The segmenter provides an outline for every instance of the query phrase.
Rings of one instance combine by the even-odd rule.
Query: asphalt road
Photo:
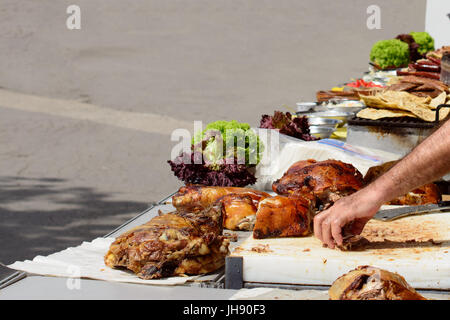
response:
[[[170,130],[191,125],[193,120],[211,121],[220,119],[245,121],[256,127],[262,114],[271,113],[282,105],[294,106],[296,101],[313,100],[317,90],[329,88],[359,75],[366,70],[370,48],[375,41],[394,37],[400,33],[424,30],[425,0],[376,0],[381,9],[381,30],[368,30],[366,23],[368,6],[374,4],[372,0],[312,1],[187,1],[59,0],[2,0],[0,4],[0,115],[0,242],[0,262],[7,263],[49,253],[103,235],[177,188],[180,184],[172,175],[166,162],[175,143],[170,141]],[[66,8],[75,2],[81,9],[81,30],[68,30]]]

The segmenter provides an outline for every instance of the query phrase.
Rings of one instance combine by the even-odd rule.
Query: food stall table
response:
[[[160,300],[227,300],[235,294],[237,290],[206,288],[183,286],[165,286],[145,285],[104,281],[84,279],[80,280],[80,289],[67,289],[67,283],[68,279],[64,278],[35,276],[28,276],[0,290],[0,300],[27,299],[73,300],[84,299],[103,299],[124,300],[128,299],[135,300],[139,299]]]
[[[74,280],[69,278],[31,275],[24,272],[15,272],[0,281],[0,300],[19,299],[131,299],[178,299],[201,300],[209,299],[214,300],[221,300],[228,299],[239,290],[211,288],[204,287],[199,283],[192,283],[189,285],[167,286],[157,285],[147,285],[106,281],[87,279],[80,279],[78,284],[69,289],[68,282]],[[171,194],[153,206],[147,209],[108,234],[104,237],[115,237],[131,228],[149,221],[160,210],[169,207],[165,203],[173,195]],[[216,274],[205,279],[215,279],[224,272]]]
[[[283,285],[271,283],[248,283],[241,280],[241,286],[233,286],[232,277],[225,282],[225,270],[223,269],[182,285],[169,286],[165,285],[147,285],[87,279],[79,279],[78,285],[68,285],[69,281],[73,284],[74,279],[70,278],[32,275],[22,272],[16,272],[0,281],[0,300],[19,299],[154,299],[223,300],[227,300],[241,292],[242,288],[270,288],[279,295],[279,289],[285,289],[284,294],[287,298],[299,297],[299,293],[303,292],[308,295],[312,294],[319,297],[325,296],[329,286],[305,285]],[[161,210],[167,212],[174,208],[167,203],[172,195],[169,195],[158,203],[139,214],[105,236],[106,237],[115,237],[132,228],[148,221]],[[423,294],[439,299],[450,299],[449,291],[429,290],[424,291],[419,290]],[[237,232],[239,241],[232,243],[232,250],[239,245],[249,236],[250,232]],[[261,299],[266,298],[269,294],[265,293]],[[445,201],[450,197],[444,196]],[[229,267],[228,273],[233,270]],[[260,299],[259,295],[253,297]]]

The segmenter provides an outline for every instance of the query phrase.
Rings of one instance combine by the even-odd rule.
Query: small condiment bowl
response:
[[[316,137],[323,139],[330,138],[330,137],[335,130],[334,128],[330,127],[312,126],[310,128],[310,133]]]
[[[306,112],[310,111],[313,108],[317,106],[317,103],[315,102],[300,102],[296,104],[297,106],[297,112]]]

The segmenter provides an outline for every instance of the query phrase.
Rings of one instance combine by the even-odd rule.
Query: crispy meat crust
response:
[[[218,200],[218,202],[222,204],[222,208],[223,222],[224,228],[231,230],[244,230],[249,231],[253,230],[257,209],[257,207],[251,197],[247,195],[243,194],[228,194]]]
[[[145,224],[132,229],[120,236],[111,244],[110,249],[105,256],[105,264],[110,267],[124,267],[136,273],[142,279],[152,279],[183,274],[200,274],[213,271],[220,267],[224,264],[224,259],[228,251],[229,240],[222,236],[222,224],[220,207],[214,206],[208,209],[194,213],[188,212],[175,212],[165,214],[155,217]]]
[[[260,202],[257,213],[255,226],[253,232],[253,236],[255,239],[259,239],[275,237],[288,237],[305,236],[311,234],[311,221],[312,217],[311,202],[303,197],[298,197],[274,196],[276,197],[267,198]]]
[[[433,183],[429,183],[413,190],[407,194],[392,200],[385,204],[394,205],[417,205],[432,204],[436,204],[442,200],[442,196],[440,192],[438,187]],[[387,162],[379,166],[375,166],[370,168],[369,169],[364,177],[364,184],[367,185],[371,183],[390,169],[398,162],[396,161],[390,161],[392,162]]]
[[[254,202],[257,207],[259,201],[271,196],[267,193],[248,188],[232,187],[220,187],[196,185],[182,186],[177,193],[172,198],[172,203],[177,210],[200,210],[208,207],[214,204],[218,200],[228,194],[248,195]]]
[[[327,207],[332,204],[340,198],[360,190],[363,186],[363,181],[361,173],[355,167],[350,164],[335,160],[318,161],[310,159],[299,161],[293,164],[283,176],[282,178],[274,182],[272,186],[273,191],[282,195],[288,195],[294,193],[308,195],[312,195],[318,200],[317,204],[321,204]]]
[[[311,221],[313,216],[319,209],[323,210],[332,205],[335,201],[360,189],[363,185],[361,173],[351,165],[335,160],[318,161],[310,159],[295,162],[281,178],[273,183],[272,188],[279,196],[264,199],[259,203],[253,235],[254,238],[259,239],[273,237],[289,237],[309,235],[312,231]]]
[[[360,266],[355,269],[340,277],[333,283],[329,290],[329,296],[331,300],[427,300],[413,289],[406,281],[403,277],[395,273],[369,266]]]

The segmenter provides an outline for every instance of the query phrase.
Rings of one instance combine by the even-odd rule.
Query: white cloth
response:
[[[273,150],[264,155],[260,165],[257,166],[256,175],[257,183],[251,187],[261,190],[271,190],[272,183],[281,177],[293,163],[302,160],[313,159],[319,161],[331,159],[339,160],[353,165],[364,175],[370,167],[379,165],[385,162],[399,159],[399,155],[379,150],[360,147],[356,147],[338,140],[330,139],[326,139],[306,142],[291,138],[287,136],[280,135],[279,147],[274,149],[272,146],[268,146],[267,150]]]

